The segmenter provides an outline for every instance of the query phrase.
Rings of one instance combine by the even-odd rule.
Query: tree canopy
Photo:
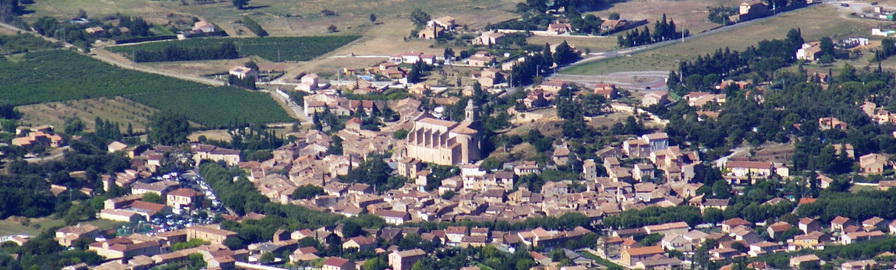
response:
[[[157,113],[151,117],[148,127],[148,140],[153,143],[158,143],[164,145],[174,145],[187,142],[187,137],[190,132],[190,127],[187,118],[183,115],[167,111],[163,111]]]

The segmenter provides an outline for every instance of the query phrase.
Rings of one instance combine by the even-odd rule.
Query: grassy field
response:
[[[62,126],[65,120],[73,116],[79,117],[90,131],[95,125],[95,117],[121,124],[122,132],[126,131],[127,124],[131,124],[134,132],[143,132],[148,122],[148,118],[159,110],[121,97],[64,101],[18,106],[17,108],[23,115],[21,120],[22,124],[40,125],[45,124],[57,126]]]
[[[58,50],[18,55],[0,61],[0,81],[8,82],[0,85],[0,99],[15,105],[25,105],[59,101],[105,97],[123,96],[158,109],[169,110],[186,115],[190,119],[202,125],[222,125],[239,118],[249,122],[269,122],[290,121],[291,119],[267,94],[250,92],[230,87],[214,87],[152,74],[120,69],[72,52]]]
[[[706,54],[718,49],[727,47],[733,50],[740,50],[753,45],[764,39],[782,39],[790,29],[800,28],[804,39],[808,41],[817,40],[824,36],[842,37],[853,36],[869,36],[869,28],[878,22],[846,17],[833,7],[817,5],[777,16],[762,22],[745,27],[721,32],[710,36],[688,39],[682,43],[676,43],[659,48],[634,54],[627,57],[620,57],[608,60],[591,62],[572,67],[562,72],[568,74],[600,74],[623,71],[656,70],[673,70],[680,59],[692,59],[699,55]]]
[[[30,219],[30,224],[27,226],[22,225],[22,223],[18,221],[14,221],[10,219],[0,220],[0,236],[11,235],[28,235],[35,236],[41,233],[45,229],[57,226],[64,226],[64,221],[60,219],[42,218]],[[107,220],[98,219],[84,222],[83,223],[96,226],[102,230],[113,229],[120,225],[124,224],[124,223]]]
[[[310,36],[308,37],[276,37],[254,38],[213,38],[180,40],[148,43],[135,45],[108,47],[106,49],[113,52],[130,55],[133,50],[154,51],[161,51],[173,45],[183,48],[200,48],[218,46],[226,42],[234,42],[241,56],[258,56],[268,60],[277,62],[286,61],[307,61],[321,55],[325,54],[357,39],[359,36]]]

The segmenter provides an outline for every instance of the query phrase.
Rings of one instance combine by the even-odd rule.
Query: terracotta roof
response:
[[[653,246],[641,247],[630,248],[625,251],[626,252],[631,256],[639,256],[657,254],[662,254],[664,253],[664,249],[660,246],[656,245]]]
[[[398,251],[394,252],[397,253],[400,257],[405,258],[403,257],[419,256],[427,254],[424,251],[420,249],[412,249],[410,250]]]
[[[185,197],[191,197],[203,195],[199,192],[191,189],[185,188],[179,188],[179,189],[169,192],[168,195],[178,196]]]
[[[726,225],[732,227],[736,227],[740,225],[749,225],[753,224],[741,218],[731,218],[733,219],[729,219],[722,222],[723,225]]]
[[[324,261],[323,265],[328,266],[333,266],[341,268],[346,266],[349,262],[348,260],[342,258],[334,257],[329,257]]]
[[[769,169],[773,166],[771,162],[744,161],[733,161],[729,160],[724,167],[729,168],[738,168],[761,169]]]
[[[147,210],[149,210],[157,212],[161,211],[167,206],[160,204],[155,203],[140,201],[136,201],[132,203],[131,202],[130,207],[133,208]]]
[[[838,216],[832,220],[831,223],[834,224],[838,224],[842,225],[847,223],[851,220],[849,218],[840,216]]]
[[[454,126],[458,123],[457,122],[442,120],[437,119],[433,118],[424,118],[417,121],[419,122],[427,124],[440,126],[449,127],[449,128]]]

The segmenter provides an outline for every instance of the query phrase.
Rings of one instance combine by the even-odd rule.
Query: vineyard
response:
[[[131,57],[134,51],[162,51],[174,44],[181,49],[217,47],[229,41],[233,42],[241,56],[258,56],[268,60],[277,62],[286,61],[307,61],[336,49],[355,40],[359,36],[312,36],[310,37],[274,37],[252,38],[218,38],[194,39],[149,43],[134,45],[107,47],[107,50]]]
[[[279,105],[266,94],[246,91],[231,87],[205,87],[187,90],[181,89],[138,94],[127,96],[132,100],[158,109],[175,111],[187,115],[190,120],[207,125],[223,126],[235,121],[252,123],[267,122],[285,122],[294,121],[283,110]]]
[[[186,115],[191,120],[200,124],[213,126],[224,125],[238,119],[250,122],[274,122],[291,120],[285,112],[266,94],[246,91],[230,87],[214,87],[162,76],[117,68],[70,51],[54,50],[17,55],[6,58],[0,58],[0,81],[5,81],[0,86],[0,100],[16,105],[22,105],[91,98],[122,96],[161,110],[169,110]]]

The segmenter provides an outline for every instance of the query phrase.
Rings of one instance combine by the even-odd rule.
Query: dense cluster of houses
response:
[[[793,224],[781,221],[771,224],[753,223],[740,218],[728,219],[715,226],[703,226],[699,229],[690,228],[685,222],[677,222],[626,229],[613,230],[598,241],[598,250],[599,254],[624,266],[642,269],[671,268],[681,265],[681,260],[668,257],[670,251],[678,251],[688,256],[710,240],[718,245],[706,247],[712,261],[728,261],[741,257],[755,257],[771,253],[796,251],[804,249],[819,250],[831,245],[847,245],[884,237],[889,234],[882,231],[896,232],[896,222],[873,217],[859,222],[845,217],[837,217],[824,225],[818,220],[804,217]],[[790,266],[794,268],[808,267],[806,263],[825,264],[815,254],[791,257]],[[659,234],[662,238],[654,246],[642,246],[635,240],[650,234]],[[851,269],[856,265],[864,266],[870,263],[866,261],[847,261],[842,264],[843,269]],[[781,200],[769,200],[766,204],[777,203]],[[770,269],[763,265],[761,269]],[[871,265],[877,264],[872,260]]]

